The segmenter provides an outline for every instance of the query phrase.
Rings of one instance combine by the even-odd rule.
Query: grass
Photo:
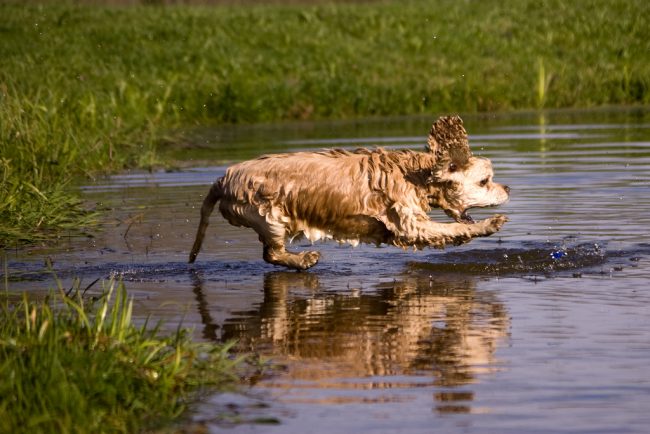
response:
[[[192,125],[428,113],[499,111],[532,108],[586,107],[617,104],[649,104],[650,98],[650,14],[645,0],[589,0],[574,2],[558,0],[486,1],[414,0],[359,4],[150,7],[91,7],[51,2],[41,5],[3,1],[0,6],[0,197],[0,244],[5,246],[46,237],[88,224],[91,220],[66,184],[78,176],[89,176],[126,167],[150,167],[159,163],[156,148],[171,130]]]
[[[157,327],[135,326],[131,319],[133,301],[128,297],[122,283],[107,282],[104,295],[94,302],[88,301],[78,291],[70,297],[60,289],[41,301],[32,300],[25,294],[18,302],[6,294],[0,296],[0,432],[51,433],[130,433],[159,428],[178,418],[201,389],[223,387],[238,380],[235,375],[239,361],[228,357],[228,346],[193,343],[186,331],[179,329],[173,336],[162,337]]]

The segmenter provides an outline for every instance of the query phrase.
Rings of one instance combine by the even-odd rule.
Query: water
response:
[[[283,366],[275,374],[259,381],[243,393],[205,397],[185,422],[188,429],[238,433],[371,433],[537,433],[646,433],[650,422],[650,228],[650,112],[640,109],[623,111],[569,112],[464,118],[474,153],[493,159],[497,180],[512,187],[511,201],[499,209],[511,218],[499,234],[443,251],[405,252],[396,248],[350,247],[329,243],[316,245],[323,255],[320,263],[307,273],[288,272],[262,262],[258,237],[250,230],[229,226],[215,212],[204,247],[194,267],[185,264],[198,220],[198,209],[209,184],[226,169],[222,164],[268,152],[335,146],[346,147],[376,143],[389,147],[421,147],[432,118],[401,118],[366,121],[236,127],[193,132],[183,145],[167,151],[182,161],[177,171],[120,174],[81,187],[87,202],[106,210],[106,223],[94,237],[65,237],[55,246],[7,251],[10,286],[37,291],[53,286],[53,271],[65,287],[78,277],[90,293],[101,290],[97,278],[121,276],[136,299],[137,315],[164,319],[171,329],[180,321],[196,330],[197,338],[218,341],[237,339],[239,350],[256,352]],[[476,219],[490,215],[494,209],[471,212]],[[52,271],[45,270],[46,257],[54,261]],[[440,212],[433,218],[448,221]]]

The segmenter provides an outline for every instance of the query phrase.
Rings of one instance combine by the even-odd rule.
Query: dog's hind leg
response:
[[[275,265],[279,265],[298,270],[305,270],[315,265],[318,261],[320,257],[320,253],[316,251],[305,251],[298,253],[287,252],[284,246],[270,245],[265,244],[264,246],[263,257],[265,261]]]
[[[267,262],[275,265],[279,265],[298,270],[305,270],[315,265],[320,258],[320,253],[316,251],[306,251],[298,253],[288,252],[285,247],[285,239],[286,233],[284,227],[281,223],[269,223],[263,228],[256,228],[260,239],[264,246],[263,251],[263,259]]]

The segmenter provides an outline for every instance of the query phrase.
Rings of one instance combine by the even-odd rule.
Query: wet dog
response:
[[[491,163],[488,159],[472,156],[461,118],[457,116],[440,117],[432,126],[424,153],[408,150],[361,149],[351,152],[337,149],[318,152],[302,152],[264,156],[232,166],[212,186],[202,205],[200,222],[189,260],[194,262],[201,247],[211,213],[218,201],[220,211],[230,224],[252,228],[257,232],[263,245],[263,257],[266,262],[299,270],[309,269],[318,262],[320,255],[316,250],[293,253],[286,250],[285,240],[303,236],[310,240],[333,239],[340,242],[384,244],[420,249],[425,247],[444,248],[447,244],[459,245],[477,237],[488,236],[498,231],[508,219],[500,214],[475,223],[466,210],[475,207],[496,206],[509,200],[509,187],[494,182]],[[426,213],[432,208],[441,208],[456,223],[438,223],[431,220]]]

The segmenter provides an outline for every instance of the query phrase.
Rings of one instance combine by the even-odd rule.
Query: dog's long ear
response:
[[[432,126],[429,134],[426,149],[436,154],[437,160],[441,160],[447,157],[460,166],[464,165],[472,155],[469,146],[467,133],[463,125],[462,119],[457,116],[450,116],[440,117]]]

